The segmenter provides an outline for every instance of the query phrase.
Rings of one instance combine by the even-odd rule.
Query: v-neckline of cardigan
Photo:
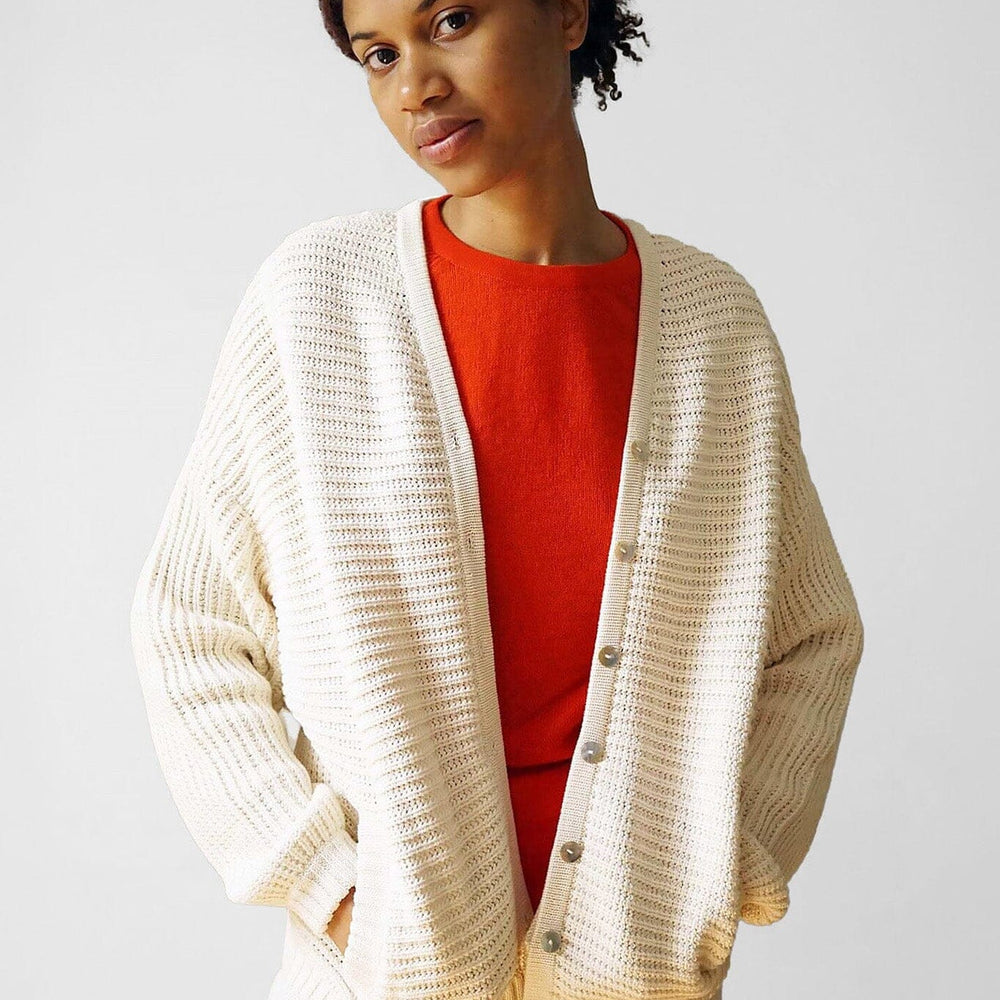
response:
[[[484,534],[472,441],[447,348],[430,278],[421,211],[428,198],[416,198],[396,210],[396,251],[442,430],[461,531],[461,554],[467,581],[472,624],[473,654],[479,673],[479,692],[485,736],[494,753],[495,779],[505,808],[519,931],[528,923],[565,911],[573,866],[562,859],[558,849],[563,841],[580,841],[593,779],[591,763],[602,756],[610,712],[616,664],[622,654],[621,643],[649,453],[648,440],[653,383],[663,303],[662,265],[651,234],[638,221],[619,215],[634,239],[641,263],[640,296],[636,351],[625,441],[619,475],[613,525],[578,748],[572,760],[559,815],[555,842],[538,909],[533,915],[521,865],[508,782],[497,692],[486,584]]]

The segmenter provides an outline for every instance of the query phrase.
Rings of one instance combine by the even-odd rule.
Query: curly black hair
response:
[[[638,30],[643,22],[643,17],[628,10],[630,0],[589,0],[589,17],[587,34],[582,44],[571,52],[571,93],[573,105],[578,103],[582,81],[586,78],[592,79],[595,92],[599,95],[598,109],[607,110],[606,94],[615,102],[623,95],[617,85],[615,70],[619,51],[638,63],[643,60],[628,43],[639,36],[649,46],[645,32]],[[359,61],[353,51],[343,19],[343,0],[319,0],[319,5],[326,30],[342,53],[355,62]],[[534,0],[542,6],[550,0]]]

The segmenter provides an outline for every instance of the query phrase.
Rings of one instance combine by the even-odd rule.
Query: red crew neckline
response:
[[[540,264],[516,260],[482,250],[464,242],[447,227],[442,214],[443,203],[452,196],[446,193],[431,200],[424,213],[424,220],[431,229],[429,234],[433,251],[458,266],[505,276],[513,280],[540,283],[574,283],[600,281],[621,281],[626,272],[631,270],[638,254],[632,234],[623,220],[612,212],[600,210],[624,232],[628,245],[621,255],[608,261],[588,263],[554,264]]]

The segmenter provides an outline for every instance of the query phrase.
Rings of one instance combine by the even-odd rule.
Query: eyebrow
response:
[[[428,8],[434,4],[438,0],[421,0],[413,12],[413,16],[423,13]],[[371,31],[366,32],[357,32],[349,36],[350,43],[360,39],[369,39],[376,36],[377,32]]]

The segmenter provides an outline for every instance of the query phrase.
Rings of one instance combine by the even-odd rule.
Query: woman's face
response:
[[[546,150],[553,151],[572,119],[568,52],[579,44],[586,32],[587,0],[475,0],[466,4],[434,0],[344,0],[344,22],[379,116],[405,152],[452,194],[469,197],[519,172],[527,172]],[[433,119],[449,117],[476,121],[434,149],[421,149],[418,127]]]

